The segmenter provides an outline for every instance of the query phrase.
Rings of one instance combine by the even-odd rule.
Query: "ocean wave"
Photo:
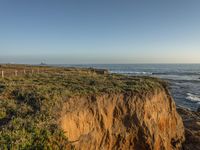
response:
[[[119,71],[109,71],[112,73],[127,74],[131,74],[138,75],[152,75],[152,72],[145,72],[131,71],[121,71],[117,70]]]
[[[200,75],[200,72],[154,72],[151,74],[156,75],[180,75],[178,76],[185,75]]]
[[[200,78],[200,72],[177,72],[179,71],[175,72],[157,72],[151,71],[153,72],[140,71],[124,70],[114,70],[110,69],[110,72],[113,73],[127,74],[131,74],[144,75],[151,75],[164,76],[162,75],[167,76],[171,75],[180,76],[199,76]],[[198,79],[200,79],[199,77]]]
[[[200,104],[200,96],[194,94],[188,93],[187,94],[186,100],[187,99],[193,102],[198,102],[196,103]]]

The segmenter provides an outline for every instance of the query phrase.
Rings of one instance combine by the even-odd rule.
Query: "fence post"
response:
[[[15,76],[17,76],[18,71],[16,69],[15,72]]]
[[[37,71],[38,71],[38,75],[39,73],[39,67]]]
[[[0,74],[2,74],[2,78],[4,78],[4,71],[2,69],[2,73]]]
[[[24,74],[26,74],[26,70],[24,68]]]

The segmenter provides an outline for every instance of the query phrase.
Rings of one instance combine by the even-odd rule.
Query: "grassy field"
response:
[[[70,98],[76,95],[84,96],[101,95],[107,93],[113,94],[118,93],[130,93],[142,97],[155,91],[156,90],[161,89],[165,87],[164,82],[154,78],[146,77],[131,77],[114,74],[110,74],[102,70],[89,69],[67,68],[44,67],[17,65],[1,65],[0,70],[4,70],[8,75],[5,74],[4,78],[0,77],[0,149],[65,149],[68,145],[70,148],[70,143],[68,143],[67,137],[64,136],[64,133],[57,124],[57,120],[59,117],[62,104]],[[17,69],[18,74],[16,77],[14,73]],[[25,69],[27,73],[23,73]]]

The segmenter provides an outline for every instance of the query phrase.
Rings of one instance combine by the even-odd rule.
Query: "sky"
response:
[[[90,63],[97,64],[109,64],[153,63],[200,63],[200,0],[0,0],[0,63],[24,63],[37,64],[43,61],[50,64],[86,64]]]

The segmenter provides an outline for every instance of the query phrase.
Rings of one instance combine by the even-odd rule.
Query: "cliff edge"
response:
[[[68,100],[63,106],[62,113],[59,123],[72,145],[74,145],[76,149],[114,149],[124,149],[149,150],[151,149],[156,150],[167,149],[165,150],[177,149],[181,149],[182,142],[184,141],[184,128],[182,120],[176,111],[175,103],[169,94],[164,90],[160,90],[153,93],[154,94],[137,96],[131,93],[113,94],[112,95],[106,94],[99,96],[78,97],[74,97]]]
[[[73,148],[86,150],[87,148],[92,150],[99,149],[106,150],[112,149],[159,150],[163,150],[180,149],[184,139],[184,129],[182,121],[176,111],[175,103],[169,93],[164,82],[156,78],[146,77],[126,76],[115,74],[110,74],[105,70],[89,69],[52,67],[44,66],[2,65],[0,69],[4,70],[5,76],[0,79],[0,149],[8,149],[12,150],[21,149],[57,149],[61,150]]]

